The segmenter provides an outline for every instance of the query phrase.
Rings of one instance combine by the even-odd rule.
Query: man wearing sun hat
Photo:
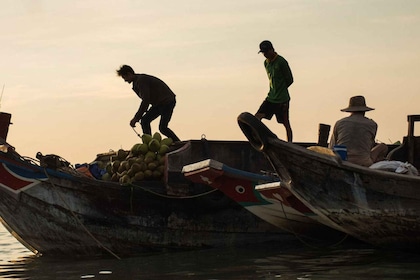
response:
[[[365,166],[369,166],[376,162],[384,159],[388,149],[386,145],[382,143],[378,144],[375,141],[377,130],[377,123],[371,119],[365,117],[365,112],[370,111],[375,109],[366,106],[365,98],[362,96],[354,96],[350,98],[348,107],[341,110],[341,111],[350,113],[350,116],[344,118],[337,121],[333,129],[333,133],[330,140],[329,148],[332,148],[336,145],[344,145],[347,149],[347,157],[349,162]]]

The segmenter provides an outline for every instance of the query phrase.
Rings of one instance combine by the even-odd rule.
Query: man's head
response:
[[[260,49],[258,53],[263,53],[263,55],[267,58],[271,58],[275,55],[275,51],[273,46],[271,42],[267,40],[265,40],[261,42],[259,46]]]
[[[134,74],[135,74],[134,70],[128,65],[123,65],[119,68],[121,69],[116,70],[118,76],[122,77],[127,83],[129,83],[133,82],[134,78]]]

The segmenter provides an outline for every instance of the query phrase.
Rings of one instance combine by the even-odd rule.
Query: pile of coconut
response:
[[[162,179],[164,172],[165,154],[169,151],[169,147],[174,141],[170,138],[162,138],[160,133],[156,132],[152,136],[148,134],[141,135],[142,143],[138,143],[133,146],[130,151],[119,149],[115,156],[111,156],[110,159],[105,168],[106,172],[102,175],[102,180],[108,181],[119,182],[122,184],[128,184],[135,181],[152,180],[158,180]]]

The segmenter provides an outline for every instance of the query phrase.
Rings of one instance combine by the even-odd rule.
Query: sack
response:
[[[93,163],[89,164],[89,170],[92,175],[97,179],[102,179],[102,177],[106,172],[106,170],[100,168],[97,162],[91,162]]]
[[[401,174],[413,175],[417,176],[418,174],[418,170],[411,164],[407,162],[395,161],[381,161],[371,165],[369,168],[387,171],[393,172]]]

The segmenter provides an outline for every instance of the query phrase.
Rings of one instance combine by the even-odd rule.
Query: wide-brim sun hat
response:
[[[366,104],[364,96],[352,96],[349,101],[349,105],[347,108],[341,109],[341,111],[346,112],[362,112],[374,110],[374,108],[369,108],[371,107],[366,106]]]

